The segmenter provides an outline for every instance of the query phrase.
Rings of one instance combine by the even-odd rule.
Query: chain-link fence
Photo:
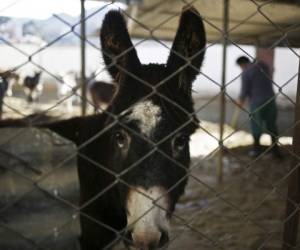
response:
[[[60,13],[62,9],[53,7],[53,15],[43,20],[22,19],[5,17],[8,10],[18,6],[21,10],[33,0],[16,0],[0,6],[0,28],[1,74],[0,97],[1,101],[0,144],[0,249],[122,249],[126,248],[149,249],[300,249],[298,239],[299,185],[299,94],[295,91],[299,82],[299,1],[220,0],[168,1],[128,1],[124,3],[93,1],[66,1],[65,10],[77,5],[77,17]],[[35,14],[43,14],[43,8],[36,6]],[[239,64],[242,70],[236,66],[236,58],[244,55]],[[125,24],[133,40],[127,35]],[[56,7],[65,5],[62,0]]]

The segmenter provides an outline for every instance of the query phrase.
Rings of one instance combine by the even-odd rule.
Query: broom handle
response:
[[[231,122],[230,124],[232,128],[236,129],[239,115],[240,113],[240,108],[237,106],[236,105],[232,116]]]

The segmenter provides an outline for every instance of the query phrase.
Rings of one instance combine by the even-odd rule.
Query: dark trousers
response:
[[[259,146],[259,140],[263,132],[270,134],[273,143],[276,142],[276,138],[278,135],[278,131],[276,123],[277,117],[277,108],[275,100],[272,100],[260,106],[256,107],[252,107],[250,108],[251,116],[251,127],[252,135],[254,139],[254,143]]]

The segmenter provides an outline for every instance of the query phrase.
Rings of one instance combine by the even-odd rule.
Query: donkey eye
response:
[[[127,136],[122,132],[118,131],[120,132],[116,132],[115,136],[115,140],[118,146],[118,147],[123,148],[126,144],[127,140]]]
[[[188,143],[189,138],[188,137],[184,135],[181,135],[179,136],[174,139],[174,143],[173,144],[175,149],[179,151],[183,150],[186,146]]]

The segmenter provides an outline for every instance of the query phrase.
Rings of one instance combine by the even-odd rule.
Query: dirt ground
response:
[[[271,250],[279,250],[282,245],[282,234],[284,222],[287,187],[287,180],[295,163],[291,151],[291,145],[281,145],[281,151],[284,156],[281,160],[273,158],[271,154],[267,153],[258,159],[254,160],[248,154],[250,149],[251,137],[247,132],[238,131],[228,139],[227,148],[223,161],[224,167],[223,183],[217,182],[216,172],[217,160],[217,153],[212,153],[218,146],[212,136],[207,137],[207,130],[213,135],[218,136],[218,125],[203,121],[201,127],[192,139],[191,148],[193,158],[190,170],[189,181],[185,194],[177,205],[175,214],[172,220],[172,232],[170,238],[169,250],[190,249],[208,250],[213,249],[240,250],[252,250],[256,249]],[[29,105],[21,98],[7,98],[7,104],[12,107],[17,107],[18,111],[25,114],[51,107],[56,102]],[[79,114],[79,106],[71,113],[65,112],[64,108],[58,106],[51,111],[52,115],[65,117]],[[4,117],[20,117],[19,113],[6,107]],[[48,227],[49,238],[61,230],[51,223],[52,227]],[[284,138],[282,144],[291,144],[291,138]],[[226,127],[225,131],[228,136],[233,131]],[[74,228],[78,227],[77,217],[73,222],[75,223]],[[115,249],[125,249],[121,244]],[[76,249],[73,244],[71,248],[65,247],[64,249]],[[196,154],[200,149],[203,154]],[[34,237],[29,232],[28,237]],[[267,139],[264,144],[269,144]],[[58,220],[57,216],[53,221]]]
[[[291,162],[287,148],[282,149],[285,155],[285,159],[281,161],[275,160],[269,155],[263,156],[261,160],[255,161],[248,157],[249,147],[239,147],[230,150],[224,159],[225,168],[224,180],[222,184],[218,184],[215,177],[216,167],[216,159],[213,158],[205,161],[200,161],[192,171],[186,193],[177,208],[177,213],[189,222],[190,229],[182,226],[170,249],[183,249],[184,245],[183,241],[191,242],[191,247],[198,249],[257,249],[280,250],[282,243],[282,233],[284,220],[286,199],[286,179],[289,173]]]

